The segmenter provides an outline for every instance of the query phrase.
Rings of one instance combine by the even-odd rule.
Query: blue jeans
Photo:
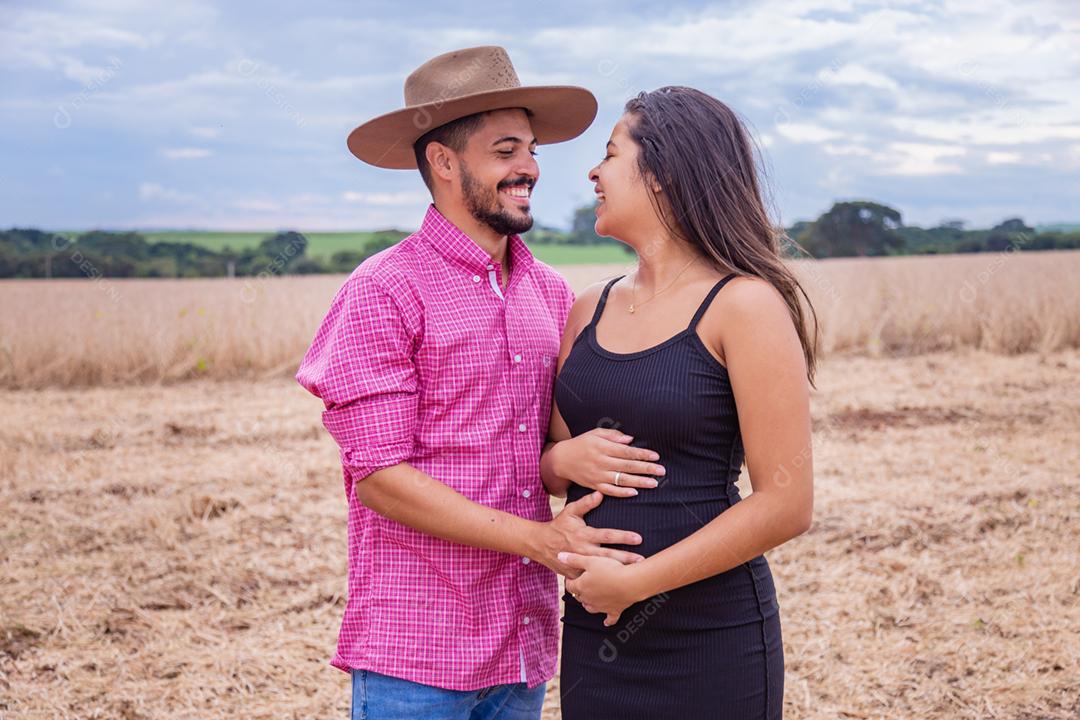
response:
[[[376,673],[369,670],[352,670],[352,720],[539,720],[545,696],[545,682],[529,689],[525,683],[504,684],[473,691],[448,690]]]

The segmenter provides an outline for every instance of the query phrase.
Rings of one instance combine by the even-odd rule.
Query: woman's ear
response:
[[[662,187],[656,176],[651,170],[641,169],[639,172],[639,177],[643,185],[654,194],[659,195],[662,191]]]

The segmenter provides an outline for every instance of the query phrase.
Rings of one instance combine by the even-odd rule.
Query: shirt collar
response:
[[[474,273],[486,273],[489,265],[497,265],[489,254],[443,215],[431,203],[425,216],[420,231],[421,236],[440,254],[448,260],[457,264]],[[507,237],[511,263],[511,280],[527,272],[534,262],[534,257],[525,243],[517,233]]]

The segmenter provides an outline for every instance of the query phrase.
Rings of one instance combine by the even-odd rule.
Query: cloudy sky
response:
[[[871,198],[900,208],[907,223],[927,225],[958,217],[979,228],[1016,214],[1034,223],[1080,220],[1080,6],[1073,1],[961,0],[945,2],[861,2],[838,0],[778,0],[708,3],[627,0],[522,4],[310,1],[279,10],[273,3],[125,0],[57,3],[4,1],[0,16],[0,227],[85,228],[349,229],[414,228],[429,200],[416,172],[370,169],[346,152],[345,137],[358,122],[400,106],[403,77],[429,57],[455,48],[494,43],[507,47],[524,84],[583,84],[598,96],[601,111],[591,130],[571,143],[540,148],[541,180],[534,197],[534,214],[542,224],[566,226],[573,208],[592,200],[586,170],[596,162],[627,97],[669,83],[695,86],[725,101],[744,117],[763,148],[776,214],[783,223],[814,218],[838,199]]]

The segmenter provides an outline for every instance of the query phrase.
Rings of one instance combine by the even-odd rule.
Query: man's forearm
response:
[[[539,559],[539,542],[543,524],[476,503],[436,479],[406,463],[402,463],[375,472],[355,484],[355,492],[361,503],[383,516],[430,535],[461,544]]]

